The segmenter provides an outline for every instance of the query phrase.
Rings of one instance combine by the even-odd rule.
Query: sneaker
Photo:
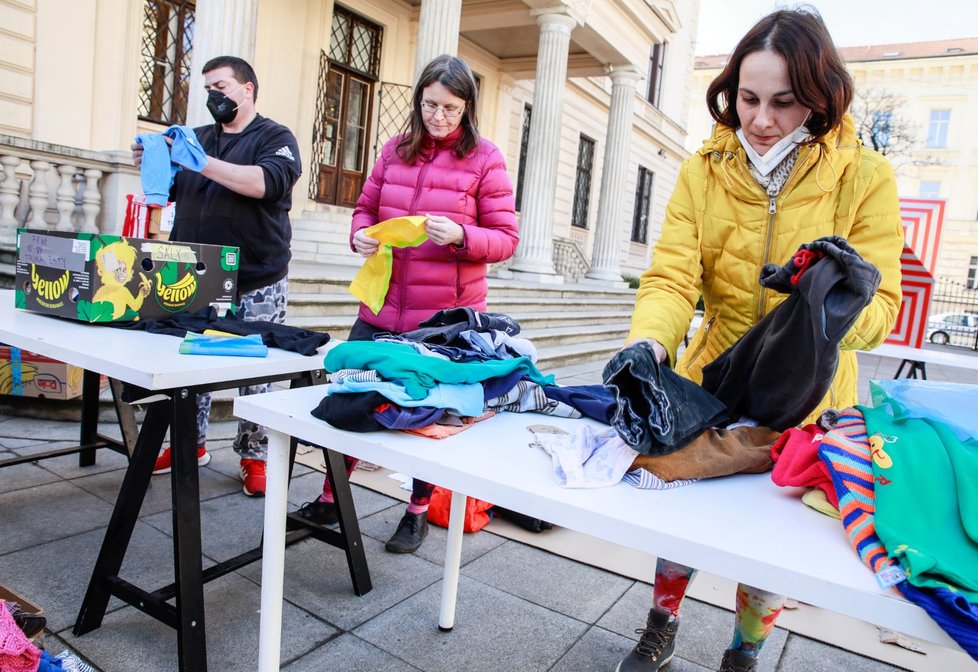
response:
[[[412,553],[419,548],[428,532],[427,511],[419,514],[405,513],[398,525],[397,529],[394,534],[385,544],[385,549],[392,553]]]
[[[675,651],[675,640],[679,622],[674,621],[670,622],[670,615],[650,609],[646,627],[635,631],[641,637],[632,652],[620,662],[616,668],[616,672],[656,672],[666,666],[672,659]]]
[[[243,490],[245,495],[250,496],[264,496],[266,487],[266,462],[261,460],[249,459],[240,459],[240,477],[243,482]]]
[[[172,469],[172,449],[168,446],[157,458],[153,471],[153,475],[160,475],[170,473]],[[197,446],[197,463],[199,467],[207,465],[211,459],[211,455],[206,452],[205,444]]]
[[[757,665],[757,659],[738,649],[727,649],[724,654],[719,672],[755,672]]]
[[[329,525],[338,522],[338,513],[334,502],[322,502],[317,499],[304,504],[296,511],[291,514],[293,516],[307,522],[319,525]],[[290,531],[299,529],[303,527],[301,523],[293,518],[287,518],[286,525],[286,529]]]

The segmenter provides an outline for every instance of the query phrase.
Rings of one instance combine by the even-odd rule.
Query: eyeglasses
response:
[[[421,108],[424,113],[434,116],[440,110],[445,119],[453,119],[464,113],[464,105],[460,106],[449,106],[443,107],[428,101],[421,101]]]

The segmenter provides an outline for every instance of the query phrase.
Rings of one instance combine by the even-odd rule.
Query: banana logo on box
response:
[[[0,394],[22,394],[22,386],[33,381],[37,373],[37,366],[28,362],[21,362],[19,369],[19,376],[15,376],[13,365],[10,360],[0,360]],[[20,389],[15,390],[15,384]]]
[[[70,277],[70,273],[67,269],[58,277],[53,280],[42,278],[38,272],[37,265],[31,264],[31,287],[36,294],[35,299],[41,306],[48,308],[60,308],[65,302],[61,298],[68,286]]]
[[[162,266],[156,274],[156,294],[157,302],[163,309],[174,313],[183,310],[193,302],[198,288],[198,284],[193,265],[184,263],[168,262]]]

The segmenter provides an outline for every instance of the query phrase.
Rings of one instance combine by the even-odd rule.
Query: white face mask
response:
[[[796,144],[806,141],[810,138],[810,133],[804,124],[780,140],[774,145],[762,156],[753,148],[746,138],[741,128],[736,129],[736,134],[745,150],[751,163],[760,175],[766,176],[777,167],[794,148]]]

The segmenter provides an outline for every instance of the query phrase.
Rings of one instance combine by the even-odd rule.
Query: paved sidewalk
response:
[[[435,526],[417,555],[390,555],[382,547],[403,511],[402,502],[363,487],[353,486],[374,588],[362,598],[353,595],[343,552],[310,539],[288,548],[283,617],[283,669],[292,672],[333,670],[448,671],[610,671],[631,648],[650,604],[650,585],[487,532],[465,536],[456,627],[450,634],[436,629],[446,532]],[[176,632],[114,598],[101,628],[79,638],[70,634],[127,462],[122,455],[100,450],[95,467],[79,468],[76,455],[0,469],[0,581],[43,607],[49,621],[44,647],[55,654],[68,647],[103,672],[176,670]],[[230,446],[234,423],[214,423],[208,445],[214,459],[200,473],[204,567],[252,547],[261,534],[263,500],[244,497],[237,477],[238,461]],[[250,670],[256,668],[260,594],[259,562],[205,586],[209,670]],[[158,586],[173,580],[169,478],[155,477],[146,498],[121,574],[140,586]],[[759,669],[765,672],[880,671],[901,669],[778,628],[763,652]],[[732,613],[689,598],[671,672],[715,670],[731,635]],[[77,443],[77,425],[69,422],[44,421],[0,415],[0,459]],[[293,508],[319,494],[323,475],[298,465],[289,498]],[[601,367],[570,368],[557,378],[563,384],[595,383]],[[898,362],[864,358],[863,376],[891,377]],[[931,369],[931,378],[978,383],[967,376]],[[978,670],[971,660],[961,657],[960,671]]]

